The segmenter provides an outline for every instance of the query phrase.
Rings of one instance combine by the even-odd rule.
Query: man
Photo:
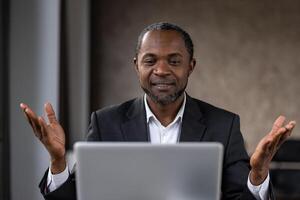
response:
[[[87,140],[98,141],[148,141],[152,143],[175,143],[183,141],[216,141],[224,144],[224,158],[222,184],[222,199],[267,199],[272,197],[270,190],[268,170],[271,160],[277,150],[290,134],[295,126],[295,121],[291,121],[285,124],[285,117],[281,116],[276,120],[271,131],[259,143],[249,162],[248,156],[245,150],[239,124],[239,116],[218,108],[196,99],[191,98],[185,92],[189,77],[196,64],[193,54],[193,44],[189,35],[178,26],[167,23],[155,23],[143,30],[139,37],[134,60],[135,67],[141,86],[145,93],[144,98],[137,98],[119,105],[96,111],[92,115]],[[43,118],[37,116],[26,104],[20,104],[36,135],[48,151],[51,158],[51,165],[40,184],[41,191],[46,199],[75,199],[75,179],[74,172],[69,173],[65,157],[65,136],[64,131],[57,121],[52,106],[48,102],[44,107],[49,120],[48,125]]]

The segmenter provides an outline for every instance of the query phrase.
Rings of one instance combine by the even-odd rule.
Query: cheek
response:
[[[151,73],[149,72],[151,71],[144,70],[140,70],[138,74],[140,82],[145,83],[147,83],[149,79]]]
[[[184,84],[188,81],[189,73],[188,71],[179,71],[176,73],[174,73],[174,75],[179,83],[182,84]]]

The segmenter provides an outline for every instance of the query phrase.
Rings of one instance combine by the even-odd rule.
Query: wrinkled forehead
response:
[[[139,53],[139,54],[152,53],[163,53],[161,52],[170,53],[175,53],[188,54],[185,44],[185,43],[181,35],[177,32],[173,30],[154,30],[147,32],[144,36],[141,43],[141,47]]]

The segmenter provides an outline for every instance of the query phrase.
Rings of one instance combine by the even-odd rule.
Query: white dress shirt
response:
[[[152,112],[149,106],[146,97],[146,93],[144,96],[144,101],[146,113],[146,117],[150,136],[150,140],[152,144],[175,144],[179,142],[180,137],[182,120],[186,102],[186,95],[184,92],[184,99],[183,103],[174,120],[167,126],[163,126],[160,122]],[[70,173],[67,165],[66,169],[62,172],[58,174],[54,175],[51,172],[50,167],[48,171],[47,184],[49,192],[53,191],[60,186],[67,180]],[[267,200],[268,196],[269,178],[269,174],[265,181],[260,185],[256,186],[252,185],[248,176],[247,186],[256,199],[261,200]]]

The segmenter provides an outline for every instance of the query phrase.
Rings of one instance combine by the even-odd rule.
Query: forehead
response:
[[[177,31],[171,30],[153,30],[148,32],[144,35],[144,36],[141,43],[140,54],[151,53],[155,54],[164,53],[173,53],[188,54],[185,44],[185,43],[181,35]]]

